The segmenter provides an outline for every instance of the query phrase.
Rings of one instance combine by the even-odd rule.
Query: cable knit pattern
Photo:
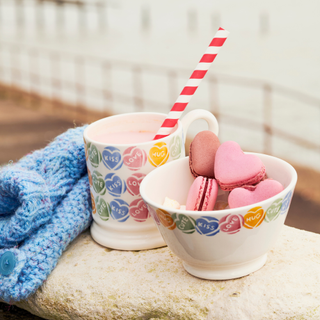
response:
[[[78,182],[70,192],[56,208],[50,221],[41,227],[29,238],[23,242],[19,249],[0,250],[0,257],[6,252],[11,251],[14,255],[16,259],[16,265],[13,272],[8,276],[0,276],[0,298],[8,303],[25,299],[39,288],[57,264],[59,258],[70,242],[91,224],[91,202],[88,177],[86,175],[78,181]]]
[[[52,204],[50,200],[50,193],[44,179],[38,174],[34,172],[21,169],[11,171],[7,169],[0,172],[1,188],[5,190],[11,197],[15,197],[21,205],[16,210],[14,214],[9,217],[5,216],[0,217],[0,247],[8,247],[17,245],[24,239],[41,225],[50,219],[52,208]]]
[[[39,288],[57,264],[59,258],[70,242],[90,225],[92,219],[91,214],[91,201],[88,176],[87,175],[83,135],[85,126],[69,130],[56,138],[48,146],[27,155],[14,164],[0,168],[0,299],[9,302],[25,299]]]
[[[55,138],[48,146],[41,150],[36,151],[24,157],[15,164],[4,167],[0,173],[0,247],[8,247],[16,245],[24,239],[41,225],[47,222],[50,218],[54,209],[72,188],[79,178],[86,173],[86,164],[83,137],[85,126],[69,130]]]

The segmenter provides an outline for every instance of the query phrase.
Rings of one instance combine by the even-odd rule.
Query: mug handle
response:
[[[184,143],[186,142],[187,132],[188,129],[191,123],[196,120],[201,119],[205,120],[208,124],[208,130],[212,131],[214,133],[218,136],[219,128],[218,122],[215,116],[210,112],[206,110],[202,109],[196,109],[187,113],[181,120],[182,125],[184,134]]]

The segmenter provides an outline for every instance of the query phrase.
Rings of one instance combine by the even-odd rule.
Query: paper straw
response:
[[[188,104],[208,70],[228,36],[229,32],[223,29],[224,28],[219,28],[217,32],[206,51],[199,62],[196,68],[193,72],[188,81],[186,85],[181,92],[178,98],[162,124],[159,130],[153,140],[156,140],[168,136],[172,131],[178,120]]]

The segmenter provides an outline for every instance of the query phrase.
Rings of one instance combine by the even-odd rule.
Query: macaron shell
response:
[[[268,179],[263,181],[262,181],[257,185],[255,189],[251,191],[247,189],[243,188],[236,188],[231,191],[228,198],[229,208],[236,208],[248,205],[251,205],[261,201],[265,200],[274,196],[281,192],[285,188],[283,188],[282,184],[275,180]]]
[[[195,177],[202,176],[210,178],[214,178],[214,168],[215,156],[218,149],[220,145],[220,142],[218,138],[213,132],[208,130],[205,130],[198,133],[193,140],[190,146],[189,157],[189,165],[191,173]]]
[[[213,210],[217,198],[218,192],[218,184],[216,180],[212,179],[208,179],[208,183],[206,177],[198,176],[194,181],[189,190],[187,199],[186,204],[186,210],[197,211],[209,211]],[[204,200],[201,209],[200,207],[202,199],[204,195]],[[205,189],[207,181],[207,187],[205,191]]]
[[[201,176],[200,176],[195,179],[190,188],[188,194],[186,204],[186,210],[197,211],[200,205],[206,182],[205,178]]]
[[[229,191],[237,187],[240,187],[244,185],[252,185],[257,183],[263,179],[265,175],[265,167],[259,157],[251,154],[244,154],[239,145],[233,141],[227,141],[220,145],[216,153],[214,166],[215,168],[215,176],[222,190],[226,190]]]
[[[218,184],[216,180],[214,179],[208,179],[208,185],[205,196],[205,197],[201,212],[202,211],[212,211],[214,208],[216,201],[218,193]]]

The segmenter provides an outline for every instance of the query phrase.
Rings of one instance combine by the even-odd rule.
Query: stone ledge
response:
[[[261,269],[248,276],[238,279],[226,281],[209,281],[196,278],[188,274],[184,269],[180,260],[167,247],[146,251],[133,252],[112,250],[102,247],[93,241],[88,230],[80,235],[62,256],[57,266],[43,286],[28,300],[17,303],[18,306],[46,319],[218,319],[229,320],[240,319],[269,320],[282,319],[320,319],[320,235],[284,226],[279,241],[269,253],[266,265]]]

